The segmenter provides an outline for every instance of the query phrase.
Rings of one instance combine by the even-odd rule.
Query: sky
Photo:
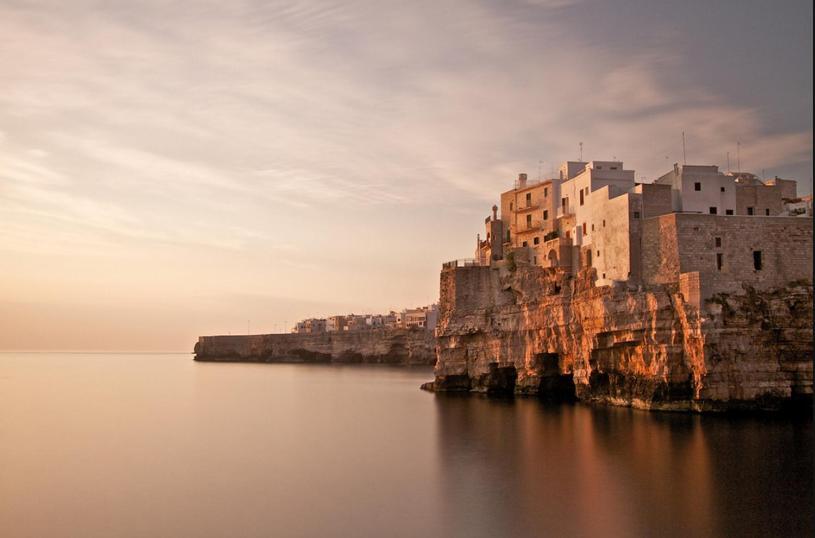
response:
[[[576,160],[581,141],[585,160],[622,159],[640,181],[651,182],[683,159],[681,133],[685,131],[688,164],[734,164],[738,140],[742,170],[797,180],[800,194],[812,192],[812,2],[771,1],[538,0],[490,2],[365,0],[260,2],[60,1],[25,2],[0,0],[0,350],[191,351],[198,335],[280,332],[303,317],[386,311],[436,302],[441,263],[471,255],[489,208],[520,172],[545,176],[563,160]]]

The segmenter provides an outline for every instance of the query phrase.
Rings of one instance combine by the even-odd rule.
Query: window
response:
[[[585,222],[583,223],[582,224],[582,232],[584,236],[587,235],[587,226]]]
[[[768,208],[766,209],[765,210],[765,216],[770,216],[770,209]]]
[[[570,239],[570,231],[568,230],[565,232],[566,236],[565,234],[566,239]]]
[[[506,235],[506,242],[510,242],[510,230],[507,230]]]
[[[694,185],[694,190],[697,191],[701,191],[701,183],[699,182],[695,182]]]
[[[639,211],[635,211],[633,214],[633,215],[635,219],[639,219],[640,217],[640,213]]]
[[[540,241],[538,236],[533,238],[533,243],[534,245],[538,245]]]
[[[510,211],[514,210],[513,209],[513,204],[514,203],[510,202],[509,207]]]
[[[489,243],[490,237],[490,232],[488,232],[487,235],[487,240]]]
[[[710,207],[709,209],[709,213],[713,215],[716,215],[717,213],[717,207]]]
[[[545,187],[544,190],[544,197],[547,197],[548,195],[548,187]]]
[[[602,273],[602,278],[604,279],[606,278],[606,274],[604,273]]]
[[[594,231],[595,230],[595,226],[593,222],[591,226],[591,231]]]
[[[727,209],[726,211],[726,215],[733,215],[734,213],[735,212],[731,209]]]
[[[528,205],[529,207],[532,203],[532,197],[531,193],[526,193],[526,197],[525,198],[527,207]]]
[[[548,220],[548,210],[544,210],[543,213],[543,220]]]
[[[527,228],[531,227],[532,225],[532,216],[533,215],[530,214],[526,215],[526,222]]]
[[[752,207],[747,207],[747,214],[749,215],[753,215],[754,213],[754,208]]]
[[[619,168],[616,166],[611,166],[610,169],[612,170],[616,170]]]
[[[723,187],[720,187],[720,192],[724,192],[726,191],[725,187],[721,186]]]
[[[537,265],[537,257],[535,256],[533,256],[533,264],[536,265]]]
[[[562,198],[561,203],[563,212],[565,213],[566,212],[567,202],[567,198]]]
[[[715,247],[721,247],[722,244],[721,237],[715,237]]]
[[[527,247],[528,246],[528,242],[527,241],[523,241],[522,244],[523,247]]]
[[[595,169],[600,170],[602,169],[602,166],[597,165],[596,167],[595,165]]]
[[[579,195],[579,203],[581,206],[584,205],[584,190],[581,189]]]
[[[599,249],[596,253],[597,258],[601,257],[600,256],[600,252]]]
[[[606,225],[606,222],[604,218],[602,222],[603,227],[607,226]]]
[[[721,271],[722,270],[723,262],[723,255],[722,253],[718,253],[717,252],[716,257],[717,270]]]
[[[761,270],[762,268],[762,251],[753,251],[753,255],[754,269],[757,270]]]

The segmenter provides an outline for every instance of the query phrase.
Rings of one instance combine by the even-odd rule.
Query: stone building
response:
[[[303,334],[317,334],[326,332],[326,319],[316,318],[310,318],[296,323],[293,332]]]
[[[811,278],[812,240],[811,206],[797,197],[796,182],[777,178],[764,181],[749,173],[723,173],[714,165],[676,165],[653,183],[636,183],[634,170],[626,170],[620,161],[567,162],[562,163],[558,177],[531,182],[521,173],[511,190],[501,193],[500,216],[495,205],[491,216],[486,218],[486,241],[478,237],[474,264],[526,263],[546,267],[558,267],[573,272],[586,266],[595,269],[597,286],[623,282],[633,286],[682,281],[687,286],[696,285],[701,298],[732,285],[772,286],[783,280]]]
[[[344,330],[346,325],[346,316],[338,315],[330,316],[326,321],[326,332],[339,332]]]

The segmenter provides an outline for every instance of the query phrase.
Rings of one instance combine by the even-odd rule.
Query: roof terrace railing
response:
[[[478,260],[471,258],[467,258],[463,259],[458,259],[450,261],[443,263],[443,269],[453,269],[459,267],[466,267],[479,266],[481,265]]]

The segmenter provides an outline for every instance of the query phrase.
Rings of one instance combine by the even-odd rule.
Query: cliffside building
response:
[[[700,300],[717,291],[732,290],[743,283],[755,286],[811,278],[812,250],[811,206],[798,197],[795,181],[776,178],[765,181],[750,173],[723,173],[714,165],[676,165],[653,183],[636,183],[634,171],[625,169],[621,161],[563,162],[556,177],[530,182],[525,174],[520,174],[512,189],[500,194],[500,216],[497,205],[485,220],[485,240],[478,236],[474,264],[493,265],[508,262],[561,268],[571,272],[590,267],[596,271],[596,286],[622,282],[637,286],[673,281],[692,288]]]

